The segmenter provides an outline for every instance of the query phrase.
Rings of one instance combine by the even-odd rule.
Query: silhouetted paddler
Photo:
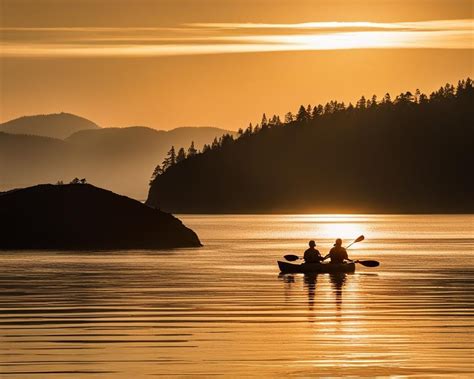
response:
[[[323,259],[324,260],[328,258],[330,258],[332,263],[336,264],[340,264],[349,259],[346,249],[342,246],[342,239],[338,238],[335,243],[333,248],[330,251]]]
[[[309,247],[304,253],[304,257],[303,257],[306,263],[318,263],[323,260],[323,259],[319,251],[315,248],[316,244],[314,240],[310,240],[312,241],[309,241]]]

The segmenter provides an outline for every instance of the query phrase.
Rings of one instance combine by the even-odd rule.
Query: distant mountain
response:
[[[74,165],[75,157],[79,155],[74,146],[62,140],[44,137],[25,135],[17,135],[0,132],[0,191],[15,188],[28,186],[38,183],[54,183],[61,179],[70,178],[72,172],[74,172]]]
[[[21,134],[42,136],[63,139],[80,130],[95,129],[99,129],[98,125],[91,121],[82,117],[67,113],[60,113],[58,114],[39,115],[29,116],[25,116],[0,124],[0,131],[12,134]]]
[[[68,184],[66,185],[40,185],[0,194],[0,249],[138,249],[154,249],[201,246],[199,239],[195,233],[183,225],[181,221],[171,215],[149,207],[137,201],[88,184]]]
[[[211,143],[214,138],[218,138],[227,133],[234,134],[236,133],[227,130],[214,127],[181,127],[166,131],[154,129],[143,126],[131,126],[133,127],[115,128],[106,128],[95,130],[84,130],[73,134],[66,140],[77,145],[101,145],[104,149],[109,148],[112,150],[121,149],[125,147],[132,148],[148,143],[155,143],[159,140],[161,144],[167,145],[167,150],[173,145],[177,148],[183,147],[187,148],[193,140],[195,145],[200,148],[205,144]]]
[[[342,213],[350,212],[377,213],[474,213],[474,177],[471,170],[474,165],[474,83],[469,79],[458,83],[457,87],[448,84],[429,96],[422,94],[402,93],[393,100],[387,94],[383,100],[361,98],[355,107],[334,101],[315,107],[301,106],[297,114],[287,113],[284,124],[274,117],[256,129],[247,128],[238,139],[226,138],[206,151],[172,165],[154,180],[149,193],[147,204],[176,213],[257,213],[279,212]]]
[[[140,200],[145,200],[148,189],[148,183],[155,166],[162,161],[171,146],[188,148],[193,140],[197,149],[228,132],[222,129],[207,127],[191,127],[179,128],[169,131],[160,131],[145,127],[129,127],[127,128],[108,128],[80,131],[63,140],[35,136],[13,135],[0,132],[0,191],[18,187],[30,186],[39,183],[54,183],[59,180],[67,182],[75,177],[86,178],[91,183]]]

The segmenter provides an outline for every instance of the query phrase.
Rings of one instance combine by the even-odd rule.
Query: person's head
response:
[[[338,238],[337,240],[336,238],[335,245],[335,246],[339,246],[338,247],[342,246],[342,239]]]
[[[309,242],[309,246],[310,248],[314,248],[316,245],[315,241],[314,240],[310,240]]]

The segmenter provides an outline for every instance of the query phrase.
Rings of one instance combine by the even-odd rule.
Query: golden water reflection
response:
[[[160,376],[282,377],[357,376],[469,377],[473,375],[474,241],[473,216],[183,216],[184,222],[197,231],[205,245],[202,249],[187,249],[162,252],[134,251],[99,253],[43,252],[2,252],[2,272],[0,279],[0,377],[122,378]],[[302,254],[309,236],[316,238],[323,253],[338,235],[330,230],[348,230],[348,238],[354,224],[366,235],[366,240],[350,251],[351,257],[377,259],[383,264],[377,269],[359,267],[354,274],[332,275],[279,275],[276,261],[288,252]]]

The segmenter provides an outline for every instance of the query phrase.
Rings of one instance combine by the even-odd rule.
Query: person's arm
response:
[[[325,260],[331,256],[332,248],[329,253],[322,259],[324,261]]]
[[[317,256],[319,261],[323,261],[324,259],[321,254],[319,250],[316,250]]]
[[[350,261],[351,261],[348,256],[347,250],[345,249],[344,248],[345,258],[343,259]]]

